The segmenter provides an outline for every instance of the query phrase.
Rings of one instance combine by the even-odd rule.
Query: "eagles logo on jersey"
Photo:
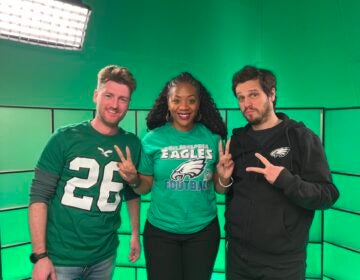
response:
[[[270,155],[275,158],[281,158],[286,156],[290,150],[290,147],[282,147],[277,149],[276,149],[271,152]]]
[[[205,165],[205,159],[198,159],[196,160],[190,160],[180,165],[172,172],[171,177],[172,180],[181,181],[183,181],[187,175],[189,178],[193,178],[201,174],[204,169]]]
[[[114,152],[111,150],[106,150],[100,147],[97,147],[97,148],[101,153],[103,155],[106,157],[110,157],[108,156]]]

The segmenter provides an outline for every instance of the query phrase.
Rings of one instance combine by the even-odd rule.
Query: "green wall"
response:
[[[141,136],[146,132],[145,117],[166,80],[182,71],[190,71],[209,88],[228,125],[228,131],[245,123],[231,91],[231,76],[246,63],[272,69],[278,77],[278,107],[295,119],[303,121],[323,139],[334,179],[341,192],[340,198],[332,210],[317,213],[310,234],[307,264],[307,276],[319,280],[322,276],[334,279],[351,279],[355,275],[359,275],[360,247],[356,233],[360,230],[360,161],[360,149],[356,147],[360,141],[360,85],[357,81],[360,71],[360,2],[356,0],[307,0],[301,1],[275,0],[173,0],[141,0],[86,0],[93,10],[83,50],[78,52],[39,47],[0,39],[0,214],[1,270],[4,279],[22,279],[30,276],[31,266],[27,259],[31,249],[26,217],[28,193],[35,163],[53,128],[72,122],[91,118],[93,112],[92,95],[98,70],[109,63],[129,66],[138,81],[138,87],[133,97],[131,109],[121,126]],[[134,267],[127,262],[120,246],[116,275],[126,275],[127,279],[146,279],[143,258]],[[223,238],[212,280],[224,278],[224,238]],[[118,234],[124,245],[128,242],[128,228],[125,224]],[[218,195],[219,215],[223,218],[224,199]],[[143,199],[143,218],[150,197],[146,195]],[[33,106],[37,108],[10,108],[5,106]],[[23,266],[17,266],[20,258]]]
[[[298,107],[307,106],[342,107],[360,106],[360,85],[356,80],[360,73],[360,23],[360,2],[356,0],[311,0],[295,1],[275,0],[269,1],[263,0],[262,5],[261,17],[262,21],[261,44],[261,61],[264,66],[273,68],[279,76],[279,106],[294,106]]]
[[[150,108],[156,96],[169,78],[184,70],[190,71],[205,83],[212,92],[219,107],[224,108],[236,108],[237,104],[232,97],[230,83],[232,74],[245,64],[253,64],[273,69],[278,76],[278,107],[344,107],[360,105],[360,85],[356,81],[360,73],[360,22],[358,15],[360,2],[356,0],[308,0],[300,1],[274,0],[270,1],[260,0],[196,0],[169,1],[165,0],[142,1],[136,0],[107,1],[86,0],[93,9],[83,51],[77,52],[51,49],[0,40],[0,75],[5,82],[0,83],[0,104],[7,105],[47,106],[73,108],[93,108],[91,98],[97,71],[102,66],[115,63],[128,66],[134,73],[139,83],[132,105],[135,109]]]
[[[317,211],[310,232],[307,254],[307,269],[306,274],[309,279],[321,279],[321,275],[339,279],[352,279],[350,275],[360,275],[360,268],[356,265],[360,260],[360,245],[357,233],[360,229],[360,165],[358,160],[360,156],[360,151],[355,144],[360,142],[360,123],[346,122],[347,119],[358,119],[360,109],[294,109],[282,108],[281,110],[293,118],[301,120],[323,140],[333,174],[334,180],[342,195],[332,209],[325,211]],[[33,169],[41,151],[52,131],[62,125],[92,118],[93,110],[79,110],[40,108],[22,108],[0,107],[0,126],[2,130],[0,141],[1,152],[0,163],[0,233],[1,275],[5,280],[16,279],[25,279],[31,275],[31,265],[27,257],[31,251],[30,238],[27,222],[29,189],[33,175]],[[120,245],[118,251],[116,278],[126,272],[126,279],[137,280],[145,280],[145,261],[143,256],[134,264],[130,263],[127,259],[130,229],[126,207],[121,212],[123,223],[119,230]],[[224,279],[225,264],[224,195],[218,195],[217,199],[219,216],[221,228],[221,243],[213,274],[213,279]],[[131,110],[121,123],[122,127],[135,133],[141,138],[146,131],[145,118],[147,110]],[[245,123],[237,109],[227,109],[220,111],[226,120],[229,130]],[[152,193],[142,196],[141,221],[141,230],[143,228],[147,210]],[[18,260],[21,260],[22,265],[19,269]],[[352,130],[351,138],[347,137]],[[347,268],[341,268],[340,263]]]

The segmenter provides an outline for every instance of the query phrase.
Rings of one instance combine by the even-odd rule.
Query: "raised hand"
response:
[[[119,169],[119,173],[124,180],[131,184],[134,183],[138,182],[138,177],[137,170],[131,159],[131,154],[130,150],[128,146],[126,146],[126,158],[120,148],[116,145],[114,145],[114,147],[118,155],[119,155],[120,161],[118,164]]]
[[[229,151],[230,149],[230,143],[231,139],[229,139],[226,143],[225,147],[225,151],[224,153],[223,146],[221,140],[220,140],[218,145],[219,147],[219,161],[216,167],[217,167],[217,173],[219,177],[223,180],[227,180],[231,177],[234,167],[234,162],[231,155]]]
[[[246,170],[248,172],[254,172],[258,173],[263,174],[266,180],[271,184],[273,184],[278,177],[280,173],[284,168],[284,167],[271,164],[265,157],[258,153],[255,153],[255,156],[264,164],[264,168],[254,167],[247,167]]]

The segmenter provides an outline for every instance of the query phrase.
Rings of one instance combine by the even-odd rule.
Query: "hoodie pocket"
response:
[[[251,201],[245,198],[235,196],[228,202],[225,214],[226,220],[226,229],[229,235],[233,238],[237,238],[247,242],[249,241],[249,231],[250,215],[249,215],[251,208]]]
[[[254,205],[251,212],[250,235],[250,241],[251,245],[262,251],[265,251],[274,254],[282,253],[292,249],[293,245],[289,232],[286,230],[284,220],[285,222],[285,216],[284,209],[276,203],[270,204],[262,202],[261,204]]]

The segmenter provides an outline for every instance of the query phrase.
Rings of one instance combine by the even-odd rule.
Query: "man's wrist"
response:
[[[47,257],[48,257],[48,256],[47,252],[44,252],[40,253],[32,253],[30,256],[30,261],[34,264],[39,261],[39,260],[44,258]]]
[[[138,175],[137,178],[135,181],[135,182],[130,183],[129,181],[128,184],[131,188],[132,188],[134,189],[139,187],[141,183],[141,181]]]

